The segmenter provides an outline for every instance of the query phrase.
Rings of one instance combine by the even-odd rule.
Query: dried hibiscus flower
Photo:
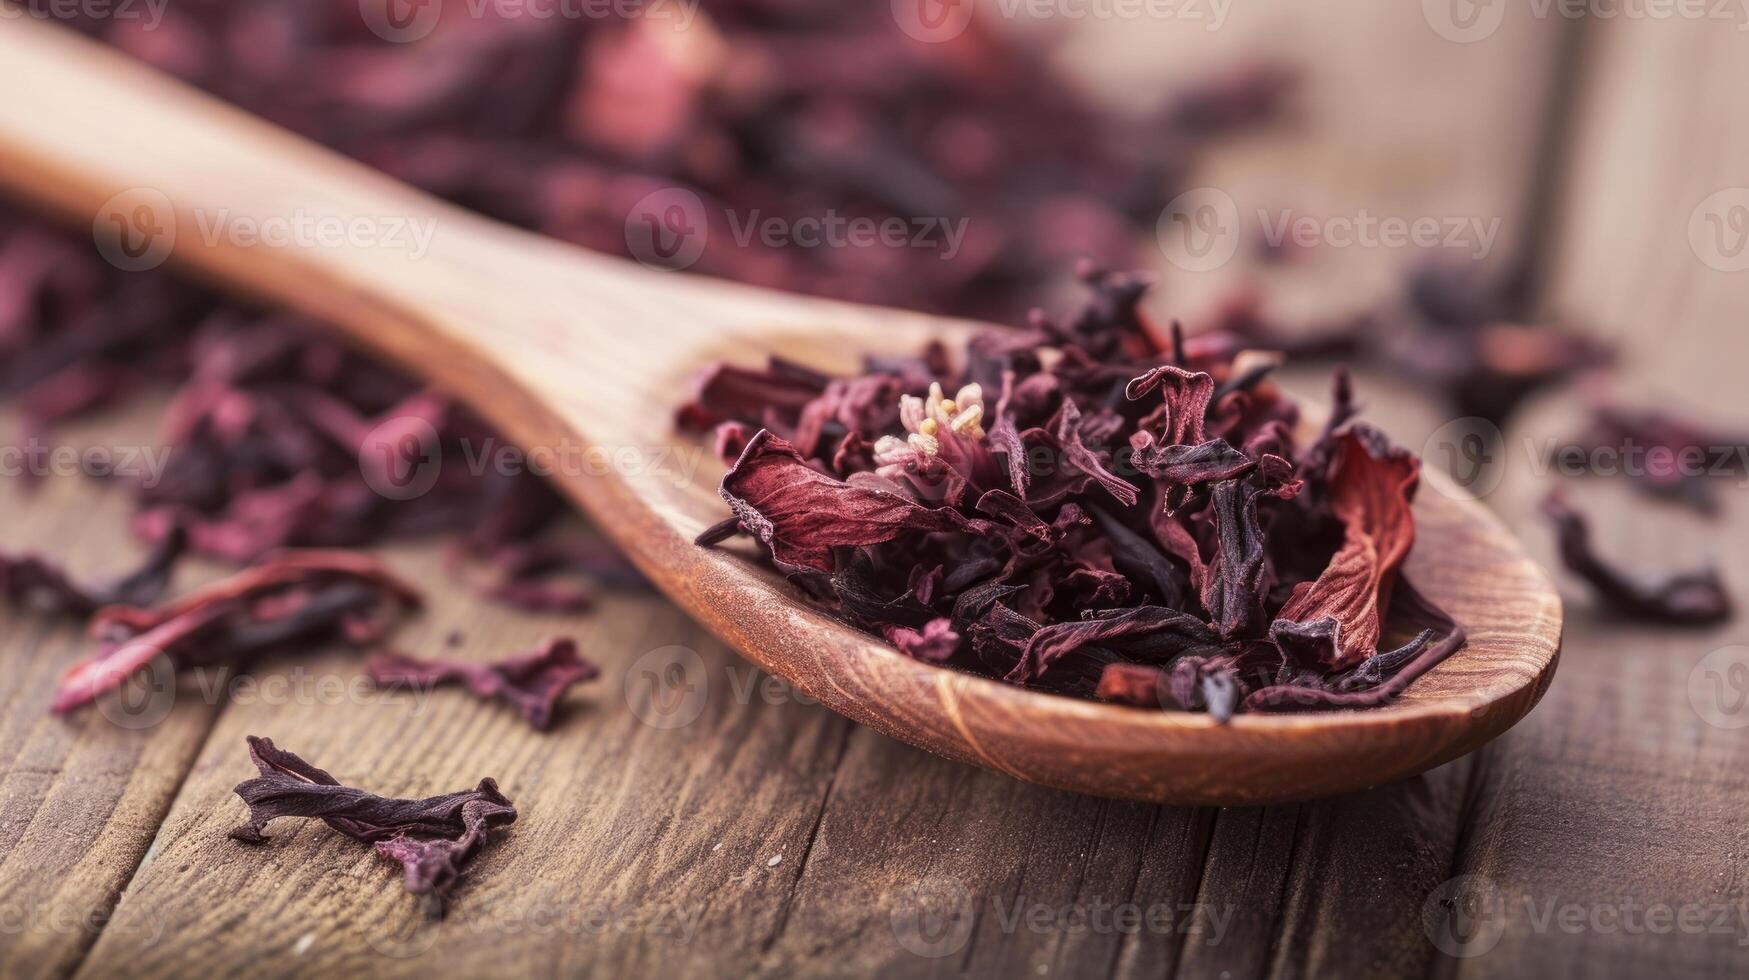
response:
[[[14,557],[0,556],[0,592],[13,602],[34,604],[54,612],[72,615],[88,615],[105,606],[116,604],[144,604],[156,601],[168,584],[176,563],[186,549],[187,535],[180,526],[173,526],[154,543],[139,568],[110,582],[88,585],[77,583],[62,569],[41,556],[29,555]]]
[[[1533,323],[1524,315],[1527,307],[1518,284],[1466,265],[1432,264],[1413,268],[1406,278],[1403,295],[1334,325],[1291,327],[1268,320],[1261,312],[1261,294],[1249,287],[1233,294],[1214,317],[1212,334],[1304,358],[1339,358],[1377,362],[1420,381],[1439,392],[1460,414],[1502,424],[1530,395],[1564,383],[1584,371],[1609,365],[1611,350],[1562,323]]]
[[[367,674],[378,687],[401,685],[431,686],[461,681],[482,700],[495,698],[510,704],[533,729],[544,730],[549,727],[559,700],[572,685],[599,677],[599,668],[578,655],[575,642],[568,638],[547,639],[535,652],[507,657],[491,664],[457,660],[422,660],[391,651],[374,656],[366,663]]]
[[[830,378],[778,361],[766,372],[718,369],[680,413],[682,424],[719,423],[718,445],[732,464],[720,490],[733,516],[700,535],[702,545],[750,535],[762,555],[831,612],[917,658],[1049,691],[1143,706],[1205,711],[1222,720],[1235,712],[1365,706],[1385,703],[1463,644],[1462,630],[1409,585],[1401,570],[1415,539],[1412,512],[1420,461],[1354,417],[1352,390],[1339,371],[1330,420],[1309,443],[1297,441],[1298,408],[1270,380],[1279,358],[1224,335],[1183,336],[1155,328],[1139,311],[1145,280],[1083,267],[1094,299],[1066,322],[1035,314],[1024,332],[991,331],[972,340],[957,371],[939,349],[868,362],[859,378]]]
[[[594,585],[603,584],[622,589],[649,589],[648,583],[622,555],[607,544],[589,539],[558,543],[543,541],[509,541],[488,549],[472,549],[464,543],[450,550],[446,561],[452,574],[467,584],[476,595],[525,612],[544,613],[570,613],[586,611],[594,605]]]
[[[1126,262],[1203,147],[1222,134],[1278,117],[1294,80],[1277,65],[1247,64],[1197,80],[1144,125],[1102,114],[1051,69],[1049,51],[974,22],[959,37],[926,45],[894,29],[890,12],[853,1],[803,5],[711,0],[678,22],[668,16],[548,18],[506,5],[440,21],[419,41],[383,38],[358,0],[255,0],[168,5],[156,30],[100,13],[68,11],[64,23],[182,80],[467,209],[605,252],[635,254],[631,230],[656,201],[663,221],[679,211],[701,247],[695,270],[783,289],[936,310],[1002,316],[1052,289],[1067,250]],[[163,272],[123,273],[105,264],[82,239],[0,207],[0,393],[23,411],[27,436],[44,437],[55,423],[117,404],[156,381],[179,389],[162,427],[170,459],[160,479],[136,481],[142,537],[155,541],[173,521],[185,522],[193,552],[243,563],[284,547],[357,547],[391,537],[441,531],[466,533],[464,570],[482,595],[528,610],[579,610],[589,604],[587,575],[529,571],[527,547],[564,506],[527,468],[459,465],[493,456],[504,444],[480,419],[391,369],[323,338],[318,321],[237,304]],[[729,233],[724,216],[765,215],[792,227],[821,220],[824,201],[859,222],[913,229],[896,245],[887,234],[863,248],[807,248]],[[17,577],[51,577],[27,567]]]
[[[409,892],[445,898],[459,881],[465,865],[482,849],[492,829],[514,822],[518,813],[491,778],[482,779],[475,789],[416,800],[388,798],[341,785],[332,775],[277,747],[267,738],[248,736],[250,755],[261,775],[238,784],[234,790],[250,809],[250,821],[230,831],[231,838],[256,845],[267,841],[262,831],[269,822],[280,817],[318,818],[348,837],[373,844],[377,853],[404,866],[404,884]]]
[[[156,607],[107,606],[97,611],[90,620],[90,632],[100,645],[97,653],[68,670],[58,687],[50,709],[59,714],[87,705],[162,655],[176,669],[245,661],[294,643],[318,643],[335,637],[360,645],[379,641],[395,611],[419,605],[419,594],[372,557],[360,553],[333,551],[292,551]]]
[[[1710,477],[1749,475],[1749,433],[1720,431],[1663,410],[1636,410],[1608,404],[1594,408],[1589,427],[1579,438],[1555,450],[1552,461],[1564,472],[1590,473],[1604,465],[1627,476],[1634,486],[1653,496],[1680,502],[1710,516],[1719,510]]]
[[[1731,618],[1734,606],[1717,569],[1710,567],[1670,575],[1658,580],[1647,580],[1617,569],[1595,553],[1591,540],[1589,522],[1558,493],[1551,493],[1543,500],[1542,511],[1555,526],[1561,558],[1566,567],[1588,583],[1608,604],[1608,609],[1631,618],[1680,625],[1711,625]]]

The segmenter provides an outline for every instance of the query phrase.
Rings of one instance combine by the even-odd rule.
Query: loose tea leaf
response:
[[[101,11],[67,11],[58,19],[186,81],[436,195],[496,218],[606,252],[636,255],[627,232],[644,200],[697,200],[698,271],[778,288],[925,309],[1005,317],[1048,291],[1072,254],[1127,262],[1203,146],[1222,134],[1277,117],[1294,79],[1278,65],[1248,64],[1197,81],[1152,118],[1119,121],[1097,112],[1049,69],[1046,52],[989,32],[980,20],[949,43],[921,44],[895,28],[889,11],[858,2],[795,5],[723,0],[635,17],[552,17],[507,4],[440,20],[428,38],[407,42],[374,34],[358,0],[258,0],[169,5],[152,31]],[[143,511],[135,529],[150,541],[183,524],[194,552],[243,563],[284,547],[358,547],[390,537],[445,531],[466,536],[456,568],[482,596],[534,611],[580,611],[591,601],[584,563],[533,572],[527,548],[565,507],[528,469],[464,466],[505,445],[480,419],[397,373],[321,338],[314,320],[240,306],[161,272],[122,274],[101,262],[85,240],[55,232],[0,209],[0,392],[25,409],[27,436],[45,438],[52,424],[112,405],[159,381],[179,387],[162,429],[170,461],[160,480],[131,475]],[[902,243],[883,233],[864,247],[802,247],[737,233],[730,223],[796,229],[837,220],[906,228]],[[716,397],[758,405],[813,400],[815,377],[793,373],[757,392],[725,370]],[[854,389],[797,435],[799,448],[872,402]]]
[[[470,587],[476,595],[530,613],[572,613],[586,611],[594,605],[594,585],[603,584],[623,589],[648,590],[650,585],[620,554],[605,543],[592,541],[553,542],[541,541],[508,541],[496,547],[482,551],[463,544],[449,550],[448,565],[452,573]]]
[[[534,730],[545,730],[550,726],[557,704],[572,685],[599,677],[599,668],[579,656],[575,642],[568,638],[547,639],[535,652],[511,656],[493,663],[452,660],[421,660],[393,651],[372,656],[365,668],[373,683],[386,688],[398,685],[430,686],[455,682],[464,683],[479,699],[499,699],[511,705]]]
[[[483,778],[475,789],[417,800],[387,798],[341,785],[334,777],[262,737],[248,736],[250,755],[261,775],[239,783],[234,790],[249,808],[250,821],[230,831],[230,838],[253,844],[265,843],[264,827],[279,817],[318,818],[348,837],[371,843],[380,855],[402,864],[407,891],[445,898],[459,881],[467,863],[484,847],[492,829],[513,823],[518,814],[492,778]]]
[[[1593,550],[1588,520],[1555,492],[1543,499],[1542,512],[1555,525],[1561,558],[1567,568],[1587,582],[1608,604],[1608,610],[1631,618],[1682,625],[1709,625],[1729,619],[1733,613],[1732,601],[1716,568],[1709,567],[1652,578],[1615,568]]]
[[[896,537],[905,530],[938,531],[984,526],[985,522],[972,522],[951,509],[921,506],[891,487],[847,484],[810,469],[794,447],[764,429],[752,439],[722,482],[721,495],[735,514],[743,530],[758,537],[780,567],[830,571],[832,547],[876,544]]]
[[[1145,280],[1088,267],[1082,273],[1094,296],[1078,315],[1062,323],[1035,313],[1025,333],[989,333],[971,340],[959,371],[936,352],[870,362],[857,378],[812,377],[780,362],[763,374],[737,367],[731,398],[716,370],[678,415],[683,425],[718,422],[719,446],[736,454],[721,491],[734,516],[699,535],[701,546],[749,535],[762,556],[843,621],[886,638],[908,656],[1044,690],[1141,706],[1203,711],[1222,721],[1235,712],[1369,706],[1386,703],[1463,644],[1463,632],[1410,587],[1400,572],[1414,539],[1411,507],[1420,461],[1355,419],[1347,374],[1337,374],[1330,421],[1312,443],[1296,445],[1297,408],[1269,379],[1277,359],[1226,336],[1183,337],[1156,329],[1139,310]],[[1393,611],[1390,634],[1411,633],[1385,648],[1386,610]],[[783,400],[761,404],[758,392],[784,392]],[[847,391],[863,393],[845,412]]]
[[[1271,636],[1285,652],[1291,645],[1293,654],[1333,668],[1349,667],[1374,653],[1381,631],[1380,610],[1387,607],[1397,572],[1413,544],[1414,530],[1410,505],[1419,477],[1419,461],[1405,451],[1392,446],[1376,430],[1355,426],[1342,436],[1329,470],[1330,508],[1345,527],[1345,541],[1322,574],[1312,582],[1298,584],[1271,627]]]
[[[138,569],[109,582],[87,585],[75,583],[61,567],[38,555],[11,557],[0,555],[0,591],[9,601],[38,605],[55,612],[74,615],[88,615],[102,607],[115,604],[146,604],[157,600],[167,586],[177,561],[185,550],[188,537],[180,526],[172,528],[157,540]]]
[[[1529,395],[1570,378],[1578,372],[1608,364],[1612,358],[1607,348],[1557,323],[1534,324],[1523,316],[1527,307],[1521,282],[1491,275],[1472,262],[1423,266],[1409,280],[1410,312],[1418,330],[1399,334],[1392,353],[1396,362],[1431,383],[1439,384],[1460,413],[1502,423]]]
[[[1335,326],[1290,326],[1269,321],[1258,312],[1259,296],[1250,290],[1235,295],[1215,319],[1213,332],[1236,335],[1244,343],[1286,353],[1298,359],[1368,359],[1434,388],[1460,416],[1474,416],[1502,425],[1529,396],[1612,362],[1612,351],[1561,322],[1532,322],[1519,284],[1466,263],[1424,265],[1409,272],[1402,299],[1393,299]]]
[[[378,642],[397,610],[418,606],[419,594],[371,556],[352,552],[294,550],[153,608],[119,605],[100,608],[90,620],[90,634],[99,641],[98,651],[66,672],[50,705],[54,713],[65,713],[93,702],[159,657],[166,657],[172,669],[246,662],[262,654],[295,643],[313,644],[336,638],[360,645]]]
[[[1554,451],[1552,462],[1562,469],[1588,475],[1602,468],[1626,476],[1635,487],[1655,497],[1677,501],[1710,516],[1719,511],[1712,478],[1749,475],[1749,433],[1721,431],[1662,409],[1638,410],[1606,404],[1595,407],[1589,428],[1579,437]]]

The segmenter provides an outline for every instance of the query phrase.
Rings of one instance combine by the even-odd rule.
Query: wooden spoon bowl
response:
[[[1382,783],[1424,770],[1482,745],[1530,711],[1553,675],[1561,629],[1560,603],[1549,582],[1496,519],[1433,472],[1416,507],[1418,542],[1407,574],[1468,629],[1469,644],[1385,709],[1242,717],[1222,725],[1201,714],[1135,709],[1034,692],[915,661],[806,605],[782,579],[731,551],[695,547],[694,535],[726,514],[709,475],[686,468],[699,449],[676,439],[670,421],[690,375],[711,359],[758,363],[768,352],[823,355],[847,368],[862,351],[916,351],[928,338],[962,339],[975,324],[796,296],[646,268],[507,228],[442,203],[57,28],[21,21],[0,22],[0,83],[15,96],[0,102],[0,181],[23,199],[105,234],[129,235],[126,262],[160,251],[181,267],[228,287],[318,317],[462,398],[522,446],[593,448],[612,465],[573,467],[553,478],[670,598],[758,665],[844,715],[924,749],[1041,784],[1110,796],[1179,804],[1255,804],[1308,798]],[[361,223],[382,241],[255,243],[227,230],[290,218]],[[411,223],[436,229],[427,248],[404,232]]]

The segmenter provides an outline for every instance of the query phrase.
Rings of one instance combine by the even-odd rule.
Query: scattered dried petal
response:
[[[1568,569],[1586,581],[1607,602],[1609,611],[1635,619],[1683,625],[1708,625],[1722,622],[1733,616],[1734,604],[1716,568],[1708,567],[1650,580],[1617,569],[1594,552],[1588,520],[1556,493],[1551,493],[1543,502],[1542,511],[1555,526],[1561,558]]]
[[[458,882],[465,866],[487,842],[490,830],[515,822],[517,812],[490,777],[483,779],[475,789],[417,800],[387,798],[341,785],[334,777],[290,752],[278,749],[269,738],[248,736],[250,754],[261,775],[238,784],[234,790],[250,809],[250,821],[230,831],[231,838],[251,844],[265,843],[264,827],[279,817],[317,818],[349,837],[374,844],[378,853],[403,865],[407,891],[445,898]]]
[[[550,726],[558,703],[572,685],[599,677],[599,668],[579,656],[575,642],[568,638],[548,639],[533,653],[514,655],[492,663],[455,660],[420,660],[395,651],[375,655],[367,662],[366,671],[374,684],[386,688],[401,685],[426,687],[455,682],[465,683],[479,699],[499,699],[511,705],[532,728],[543,731]]]
[[[64,713],[91,703],[158,657],[167,657],[172,668],[228,662],[242,663],[266,651],[300,641],[315,643],[334,637],[360,643],[374,642],[386,626],[381,617],[418,604],[420,595],[374,558],[355,552],[309,551],[289,552],[156,607],[107,606],[91,618],[90,633],[100,642],[98,652],[66,671],[50,707],[54,713]]]

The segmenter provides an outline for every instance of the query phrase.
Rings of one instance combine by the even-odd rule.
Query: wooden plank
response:
[[[436,546],[390,549],[390,559],[431,592],[431,611],[402,635],[401,648],[434,654],[451,629],[464,633],[463,654],[490,657],[559,633],[572,634],[607,670],[547,734],[532,733],[511,713],[452,689],[432,692],[424,703],[406,693],[325,699],[315,695],[228,704],[122,905],[147,908],[178,941],[149,948],[106,932],[83,969],[87,975],[181,976],[196,948],[210,969],[271,975],[313,971],[421,971],[436,963],[472,974],[576,969],[582,963],[680,969],[697,950],[725,963],[756,955],[762,935],[777,929],[823,794],[851,726],[822,709],[796,703],[768,705],[752,671],[657,598],[610,596],[592,617],[545,618],[516,615],[463,598],[436,569]],[[252,773],[242,739],[250,733],[269,736],[353,784],[394,795],[422,795],[466,787],[491,774],[519,807],[519,820],[487,854],[441,927],[425,926],[390,864],[321,825],[276,824],[272,843],[252,849],[224,837],[246,812],[230,787]],[[647,703],[651,651],[660,662],[695,666],[669,693],[684,697],[686,684],[703,684],[697,721],[669,729]],[[357,657],[339,651],[310,659],[275,661],[252,673],[314,691],[358,677]]]
[[[931,847],[894,850],[892,829],[861,806],[827,805],[820,836],[848,855],[883,854],[881,867],[843,857],[844,869],[802,893],[791,921],[817,924],[780,942],[784,965],[799,966],[826,949],[856,970],[914,974],[1128,976],[1399,975],[1425,971],[1437,954],[1420,921],[1425,897],[1450,875],[1476,780],[1472,758],[1397,785],[1347,798],[1294,807],[1202,813],[1160,808],[1145,820],[1121,807],[1091,801],[1066,821],[1049,795],[943,792],[930,801],[899,793],[908,826],[976,829],[987,844],[972,857]],[[1191,183],[1227,189],[1236,198],[1327,216],[1374,214],[1503,217],[1493,258],[1507,263],[1533,230],[1526,220],[1542,117],[1567,22],[1534,20],[1515,11],[1486,45],[1456,46],[1429,30],[1415,4],[1352,4],[1336,8],[1264,3],[1233,10],[1233,24],[1213,34],[1183,24],[1168,32],[1115,21],[1095,23],[1088,47],[1118,93],[1165,72],[1183,78],[1264,48],[1301,62],[1311,82],[1303,101],[1304,126],[1219,149]],[[1429,257],[1386,248],[1316,251],[1289,268],[1267,266],[1247,252],[1202,276],[1164,262],[1157,312],[1190,318],[1239,283],[1260,280],[1286,297],[1276,311],[1287,317],[1332,318],[1371,305],[1395,287],[1405,267]],[[991,921],[1017,905],[1077,914],[1101,903],[1180,912],[1189,907],[1205,930],[1189,937],[1147,930],[1121,935],[1003,929]],[[891,932],[844,909],[909,914],[905,901],[941,914],[944,894],[960,901],[976,923],[959,954],[928,962],[895,947]],[[1373,417],[1416,448],[1445,420],[1417,391],[1365,376],[1360,383]],[[848,757],[836,783],[893,786],[925,769],[891,745]],[[1299,371],[1289,383],[1319,398],[1327,382],[1317,371]],[[1064,852],[1094,861],[1093,867],[1071,863]],[[1224,927],[1218,933],[1205,927],[1218,914]]]
[[[92,948],[82,975],[178,976],[191,968],[272,976],[331,970],[407,974],[440,968],[475,975],[633,971],[687,976],[731,973],[1220,976],[1322,973],[1362,976],[1415,972],[1431,960],[1418,915],[1424,895],[1449,873],[1474,775],[1473,759],[1371,793],[1299,807],[1211,812],[1117,804],[1038,789],[921,754],[772,690],[772,701],[747,667],[655,598],[615,597],[583,620],[533,620],[479,607],[441,581],[429,550],[397,549],[391,557],[439,597],[399,645],[429,652],[452,627],[464,630],[470,652],[485,657],[554,632],[573,632],[608,671],[550,735],[530,735],[501,710],[444,690],[426,704],[227,703],[118,908],[162,928],[157,944],[112,928]],[[1200,181],[1337,216],[1366,205],[1404,215],[1516,216],[1524,207],[1539,105],[1562,23],[1511,20],[1488,45],[1455,46],[1428,29],[1412,5],[1379,0],[1312,12],[1291,4],[1245,5],[1230,31],[1102,21],[1093,26],[1129,36],[1133,51],[1167,66],[1250,51],[1259,37],[1303,63],[1312,82],[1299,131],[1254,141],[1213,161]],[[443,792],[496,775],[523,816],[486,854],[441,925],[422,924],[385,862],[320,826],[276,826],[271,844],[250,850],[223,838],[244,812],[229,787],[249,774],[243,735],[264,734],[351,782],[387,793]],[[1267,272],[1306,307],[1350,305],[1394,282],[1407,256],[1383,249],[1318,252],[1310,264]],[[672,730],[643,724],[630,706],[649,701],[649,654],[676,645],[696,652],[710,693],[696,722]],[[1434,424],[1414,415],[1414,394],[1367,386],[1376,417],[1413,446]],[[266,675],[355,677],[357,661],[338,653],[266,665]],[[1173,280],[1168,299],[1192,308],[1227,285]],[[1154,917],[1132,931],[1091,921],[1098,909],[1124,907]],[[1415,90],[1382,90],[1378,79],[1401,77]],[[1295,198],[1335,186],[1349,196]],[[1414,102],[1412,118],[1383,105]]]
[[[1485,977],[1504,966],[1544,976],[1741,976],[1749,967],[1749,875],[1741,810],[1749,782],[1749,751],[1729,694],[1709,685],[1707,655],[1745,661],[1727,649],[1749,639],[1741,618],[1717,628],[1686,631],[1620,624],[1569,579],[1568,632],[1561,675],[1542,708],[1489,751],[1474,830],[1458,868],[1472,879],[1460,889],[1479,912],[1468,956],[1448,962],[1450,974]],[[1632,404],[1667,404],[1727,427],[1749,428],[1749,407],[1736,394],[1749,344],[1740,319],[1749,299],[1749,280],[1738,269],[1736,206],[1748,202],[1749,162],[1749,141],[1739,123],[1749,106],[1749,38],[1734,20],[1624,18],[1594,25],[1569,171],[1560,202],[1547,306],[1589,322],[1621,348],[1620,392]],[[1716,559],[1740,601],[1749,582],[1749,513],[1736,480],[1716,481],[1726,511],[1715,524],[1630,493],[1620,480],[1562,480],[1563,485],[1591,514],[1600,551],[1650,572]],[[1534,514],[1535,501],[1555,480],[1536,474],[1530,448],[1577,432],[1583,409],[1570,400],[1543,405],[1510,434],[1515,454],[1496,504],[1552,560],[1548,534]]]
[[[105,929],[131,934],[135,941],[155,940],[151,922],[131,915],[111,916],[119,892],[133,874],[216,713],[214,707],[185,697],[158,721],[155,707],[134,714],[111,703],[70,719],[50,716],[47,707],[62,672],[89,651],[79,621],[11,606],[0,610],[0,971],[13,976],[50,976],[68,973]],[[34,468],[38,480],[17,475],[23,458],[8,455],[0,485],[0,513],[5,513],[5,549],[8,555],[36,551],[63,559],[77,577],[99,578],[133,566],[140,552],[124,531],[132,506],[126,490],[65,471],[67,457]],[[67,447],[149,447],[151,426],[117,420],[103,425],[66,432]],[[0,431],[19,432],[19,418],[11,412],[0,418]],[[185,568],[180,581],[198,579],[200,569]]]
[[[1195,81],[1251,63],[1277,63],[1299,71],[1288,124],[1217,142],[1186,184],[1194,189],[1181,206],[1220,205],[1219,235],[1188,241],[1182,224],[1156,229],[1166,256],[1154,310],[1197,328],[1240,289],[1259,289],[1263,314],[1288,323],[1340,321],[1399,295],[1405,271],[1426,261],[1508,268],[1523,260],[1543,215],[1537,196],[1558,74],[1567,71],[1575,21],[1541,16],[1518,4],[1479,5],[1481,18],[1469,32],[1453,26],[1439,3],[1366,2],[1337,5],[1278,2],[1232,3],[1219,29],[1188,19],[1154,31],[1117,18],[1091,20],[1064,56],[1093,77],[1100,93],[1144,107]],[[1288,243],[1273,262],[1263,246],[1274,238]],[[1185,218],[1200,227],[1204,217],[1191,212]]]

